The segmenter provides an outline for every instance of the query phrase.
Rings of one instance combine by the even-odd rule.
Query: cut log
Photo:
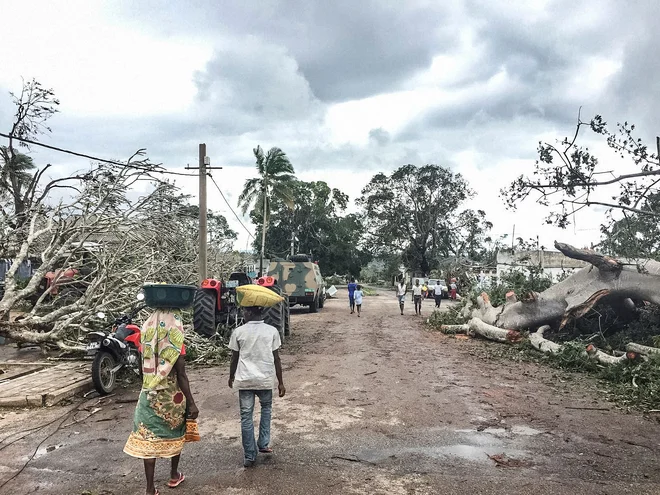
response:
[[[467,323],[462,325],[442,325],[440,328],[441,332],[447,334],[466,334],[470,332],[470,327]]]
[[[470,330],[476,334],[488,339],[500,342],[513,343],[519,342],[522,338],[522,336],[519,332],[500,328],[486,323],[480,319],[476,318],[472,318],[468,323]]]
[[[561,345],[553,342],[544,338],[544,332],[550,329],[550,326],[546,325],[541,327],[535,332],[530,334],[529,339],[532,346],[539,350],[543,352],[555,354],[559,353],[562,349]]]
[[[627,354],[619,357],[608,354],[596,348],[593,344],[589,344],[586,348],[586,352],[589,358],[593,359],[603,364],[617,364],[625,361],[634,356],[630,356]]]
[[[626,351],[633,352],[638,354],[647,355],[656,354],[660,354],[660,348],[646,346],[634,343],[629,343],[626,347]]]

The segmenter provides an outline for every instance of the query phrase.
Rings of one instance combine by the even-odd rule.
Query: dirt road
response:
[[[181,494],[566,494],[659,494],[660,486],[658,423],[635,414],[626,414],[594,399],[592,382],[581,376],[577,380],[537,366],[484,359],[482,342],[453,340],[441,334],[426,332],[409,303],[406,316],[400,316],[392,293],[366,298],[361,319],[348,314],[344,293],[318,313],[294,312],[292,334],[283,351],[287,397],[274,402],[273,435],[274,455],[248,471],[243,468],[236,392],[226,388],[227,370],[218,368],[195,370],[190,373],[198,404],[203,441],[185,447],[181,468],[189,479],[176,491]],[[0,493],[19,495],[31,493],[66,494],[143,494],[142,463],[121,453],[130,428],[136,392],[129,389],[98,404],[98,399],[35,411],[3,412],[1,438],[16,439],[15,432],[54,422],[13,444],[0,442],[0,485],[17,472],[36,450],[37,454],[20,475],[0,489]],[[163,494],[168,471],[167,462],[157,464],[157,480]],[[44,438],[64,422],[51,437]]]

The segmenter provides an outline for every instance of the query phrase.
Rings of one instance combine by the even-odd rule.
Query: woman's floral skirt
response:
[[[145,459],[156,458],[170,458],[180,454],[185,443],[186,421],[186,400],[176,381],[176,376],[167,380],[165,389],[154,391],[141,391],[135,412],[133,431],[130,435],[124,448],[125,453],[134,457]]]

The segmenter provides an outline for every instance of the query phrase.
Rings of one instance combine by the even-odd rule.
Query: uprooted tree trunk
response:
[[[555,242],[555,247],[568,257],[589,262],[592,266],[584,268],[541,293],[530,294],[525,300],[519,301],[510,296],[502,307],[493,307],[487,296],[478,296],[476,307],[470,315],[490,325],[509,330],[527,330],[537,328],[547,324],[559,324],[560,328],[572,319],[578,318],[586,313],[602,300],[612,304],[621,303],[625,308],[627,299],[635,299],[660,304],[660,263],[652,260],[622,261],[589,251],[575,248],[567,244]]]
[[[516,342],[521,339],[520,331],[531,331],[529,339],[532,346],[545,353],[558,354],[564,347],[545,338],[543,333],[553,326],[561,328],[570,321],[586,314],[599,302],[612,306],[617,312],[628,313],[634,305],[631,300],[640,300],[660,305],[660,263],[650,260],[622,261],[555,241],[555,247],[568,257],[585,261],[591,264],[541,293],[530,293],[519,302],[513,292],[508,293],[505,302],[501,307],[493,307],[488,294],[482,293],[477,299],[477,307],[465,306],[462,316],[471,318],[467,324],[442,326],[442,330],[447,333],[464,333],[478,335],[500,342]],[[589,344],[584,351],[584,356],[604,364],[614,364],[654,354],[660,354],[660,349],[629,343],[625,355],[612,356]]]

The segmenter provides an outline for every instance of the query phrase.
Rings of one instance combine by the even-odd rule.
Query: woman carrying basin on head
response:
[[[185,369],[185,352],[183,327],[180,312],[161,309],[155,311],[143,325],[141,336],[143,382],[134,417],[134,427],[124,448],[125,453],[144,460],[145,475],[147,480],[146,495],[154,495],[159,493],[154,484],[155,463],[157,458],[171,458],[171,475],[167,486],[174,488],[183,482],[185,478],[178,470],[180,455],[186,440],[186,417],[196,419],[198,411],[193,399]]]

